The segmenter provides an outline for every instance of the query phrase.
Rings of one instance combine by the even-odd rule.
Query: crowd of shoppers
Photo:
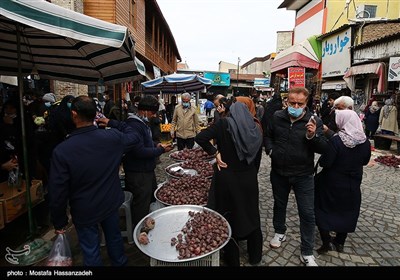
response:
[[[177,139],[178,149],[193,148],[195,142],[216,159],[209,198],[207,206],[221,213],[230,223],[233,237],[223,249],[224,262],[230,266],[240,266],[238,241],[246,239],[250,265],[261,262],[263,239],[259,209],[258,174],[263,146],[267,155],[271,157],[270,181],[273,194],[273,219],[274,234],[268,245],[274,250],[280,248],[287,238],[286,211],[290,191],[295,194],[300,222],[300,260],[307,266],[318,266],[314,257],[315,235],[317,227],[322,241],[322,246],[316,250],[318,254],[324,254],[331,250],[343,252],[347,235],[355,231],[360,210],[362,173],[363,167],[369,162],[371,155],[371,146],[368,139],[374,135],[380,125],[384,134],[398,134],[398,126],[393,117],[398,114],[390,98],[381,109],[377,102],[372,102],[366,109],[363,121],[354,110],[354,102],[351,97],[332,94],[318,111],[308,109],[310,94],[306,88],[291,88],[284,103],[279,94],[274,95],[265,103],[242,96],[231,99],[219,94],[213,99],[214,115],[207,128],[200,132],[198,115],[189,93],[182,94],[180,104],[173,100],[162,109],[164,117],[156,115],[162,107],[157,99],[150,95],[135,99],[133,104],[126,103],[126,108],[113,104],[112,94],[105,94],[106,106],[100,109],[104,112],[109,108],[107,117],[96,118],[99,109],[93,98],[85,96],[67,96],[55,106],[51,94],[41,97],[49,115],[45,126],[51,133],[49,148],[42,163],[49,176],[49,197],[51,217],[56,232],[64,232],[70,211],[84,257],[84,265],[98,266],[103,264],[100,255],[99,233],[98,224],[102,227],[105,235],[108,253],[113,265],[125,265],[127,260],[123,250],[123,243],[118,223],[119,219],[118,210],[124,200],[120,183],[119,172],[121,163],[125,173],[125,190],[133,193],[132,214],[132,224],[136,225],[148,213],[156,184],[155,168],[159,155],[172,150],[172,146],[158,143],[157,134],[161,122],[171,122],[171,136]],[[4,138],[11,135],[1,133],[1,176],[6,179],[9,171],[21,166],[15,157],[6,155],[7,143],[20,148],[21,144],[14,140],[16,145]],[[17,128],[12,126],[18,117],[18,108],[9,102],[3,105],[1,131],[16,133]],[[318,184],[314,184],[314,165],[317,154],[321,155],[318,162],[322,169]],[[30,110],[40,113],[41,105],[38,101]],[[206,112],[210,118],[212,110]],[[116,113],[121,107],[124,112]],[[258,106],[263,106],[262,114]]]

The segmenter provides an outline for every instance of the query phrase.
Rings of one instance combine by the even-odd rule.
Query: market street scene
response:
[[[177,267],[256,269],[291,267],[354,268],[398,267],[400,263],[400,129],[400,1],[345,0],[341,1],[317,0],[228,1],[224,0],[201,1],[153,0],[118,1],[110,0],[2,0],[0,6],[0,269],[5,276],[100,276],[102,272],[113,273],[116,267],[138,268]],[[217,24],[231,26],[223,32],[212,32]],[[233,14],[240,14],[240,21],[232,22]]]

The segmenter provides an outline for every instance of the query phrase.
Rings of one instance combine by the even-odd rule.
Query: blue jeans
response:
[[[105,237],[108,255],[113,266],[122,266],[126,265],[128,260],[124,252],[123,240],[119,226],[119,215],[118,210],[102,221],[100,223],[104,233]],[[100,248],[100,234],[98,225],[97,224],[90,226],[75,226],[77,233],[81,249],[83,253],[85,266],[103,266],[103,263],[101,259]]]
[[[288,199],[291,188],[293,188],[298,208],[300,220],[301,248],[301,253],[304,255],[313,255],[313,250],[315,239],[315,225],[314,202],[314,182],[313,175],[290,177],[281,176],[272,170],[270,175],[274,199],[273,218],[273,225],[276,233],[282,234],[286,233],[286,215]]]

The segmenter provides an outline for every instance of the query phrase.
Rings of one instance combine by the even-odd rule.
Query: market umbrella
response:
[[[27,157],[26,132],[24,124],[23,104],[22,100],[23,94],[22,80],[24,76],[31,74],[39,74],[41,78],[52,79],[90,85],[99,84],[111,84],[133,80],[139,75],[134,60],[134,43],[126,27],[113,24],[84,15],[41,0],[0,0],[0,75],[13,75],[18,77],[23,147],[25,176],[27,187],[27,198],[30,236],[32,237],[35,231],[33,224],[30,193],[30,180]]]
[[[179,74],[176,73],[164,76],[148,81],[141,83],[144,93],[150,93],[157,94],[161,92],[164,93],[172,93],[177,94],[187,92],[201,91],[211,86],[212,80],[202,77],[196,74]]]
[[[15,76],[20,69],[21,75],[26,76],[37,72],[41,78],[72,82],[81,84],[94,85],[98,83],[111,84],[132,80],[139,76],[135,62],[134,43],[126,27],[110,23],[69,10],[42,0],[1,0],[0,5],[0,74],[4,75]],[[21,66],[17,65],[20,60]]]

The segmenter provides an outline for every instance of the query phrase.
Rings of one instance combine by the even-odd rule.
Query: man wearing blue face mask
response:
[[[194,145],[194,138],[200,130],[199,123],[199,119],[196,112],[196,108],[192,107],[190,102],[191,96],[189,93],[183,93],[181,97],[182,103],[176,106],[174,112],[172,119],[171,126],[171,130],[170,132],[173,139],[176,135],[177,141],[178,150],[182,150],[185,148],[192,149]]]
[[[270,242],[270,248],[279,248],[286,239],[286,210],[290,191],[293,189],[296,197],[300,220],[301,248],[300,260],[307,266],[317,266],[313,254],[313,250],[315,238],[314,193],[314,152],[321,153],[327,148],[328,143],[322,131],[323,124],[321,120],[310,112],[307,107],[307,101],[309,97],[308,89],[301,87],[290,89],[287,102],[288,108],[274,112],[272,123],[271,121],[266,129],[264,141],[266,151],[271,157],[272,166],[270,177],[274,197],[273,220],[273,225],[276,233]]]

